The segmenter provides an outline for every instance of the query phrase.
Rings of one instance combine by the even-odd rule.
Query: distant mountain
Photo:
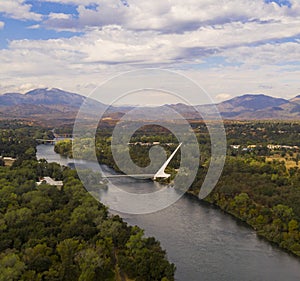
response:
[[[262,94],[246,94],[222,102],[214,105],[210,104],[193,106],[204,115],[206,119],[213,118],[215,111],[214,109],[217,108],[221,116],[225,119],[247,120],[262,119],[300,119],[300,95],[289,100],[281,98],[276,98]],[[169,106],[181,113],[186,118],[199,118],[199,114],[194,110],[186,105],[180,104],[169,105]]]
[[[30,104],[31,105],[43,105],[47,106],[52,105],[66,105],[72,107],[80,107],[85,99],[83,96],[77,94],[64,91],[54,88],[51,89],[47,88],[40,89],[36,89],[28,92],[24,94],[12,93],[8,93],[0,96],[0,106],[10,106]]]
[[[10,106],[14,105],[21,104],[24,99],[24,95],[17,93],[8,93],[6,94],[0,95],[0,106]]]
[[[225,119],[247,120],[260,119],[300,119],[300,95],[289,100],[280,98],[276,98],[262,94],[245,94],[214,105],[210,104],[204,105],[200,105],[192,107],[184,104],[180,104],[164,105],[173,109],[186,118],[191,119],[199,119],[201,117],[197,111],[198,110],[206,116],[212,116],[213,108],[217,107],[221,115]],[[85,102],[87,102],[87,98],[78,94],[68,92],[54,88],[43,88],[30,91],[25,94],[11,93],[0,95],[0,118],[39,118],[47,120],[55,119],[60,120],[66,119],[70,120],[74,120],[81,105]],[[126,112],[130,111],[134,107],[111,107],[107,110],[106,117],[111,117],[112,119],[119,118]],[[96,101],[89,100],[86,115],[88,116],[107,108],[107,106]],[[139,113],[139,118],[146,117],[149,112],[153,113],[153,109],[147,108],[140,108]],[[157,111],[163,110],[162,107],[158,107]]]
[[[3,119],[4,117],[17,118],[35,118],[33,117],[52,119],[58,118],[59,119],[74,119],[81,105],[87,100],[84,96],[74,93],[67,92],[56,88],[40,88],[28,92],[24,94],[14,93],[9,93],[0,95],[0,115]],[[103,109],[107,106],[96,101],[94,101],[89,103],[89,108],[92,113],[92,108]]]
[[[65,105],[77,108],[81,106],[85,99],[85,97],[81,96],[81,95],[64,91],[54,88],[48,89],[50,88],[45,88],[47,89],[37,89],[27,92],[24,96],[28,103],[32,104],[45,105]]]
[[[280,98],[276,98],[261,94],[247,94],[245,95],[236,97],[218,104],[218,109],[223,112],[228,111],[240,112],[241,111],[253,111],[262,110],[271,107],[277,107],[281,106],[281,105],[289,102],[290,101]]]
[[[217,107],[219,111],[223,118],[246,119],[261,119],[278,118],[287,113],[284,110],[284,105],[290,104],[289,100],[284,99],[280,98],[276,98],[261,94],[247,94],[242,96],[236,97],[218,104],[217,103]]]
[[[289,100],[290,102],[300,104],[300,95],[297,95],[297,96]]]

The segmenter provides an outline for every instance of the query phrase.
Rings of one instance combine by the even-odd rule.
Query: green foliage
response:
[[[63,156],[72,157],[72,141],[70,140],[61,140],[56,143],[54,149],[55,152],[58,153]]]
[[[12,167],[0,167],[0,281],[12,281],[16,280],[29,281],[61,281],[65,280],[96,281],[114,281],[119,271],[135,280],[148,280],[149,270],[145,270],[149,267],[154,280],[160,280],[164,277],[174,281],[174,266],[167,261],[165,253],[154,238],[145,238],[141,234],[142,247],[138,248],[138,256],[133,255],[134,247],[129,251],[128,247],[135,232],[144,233],[138,228],[129,226],[119,217],[109,215],[106,207],[96,201],[90,194],[86,192],[77,176],[76,172],[54,163],[48,163],[44,160],[37,161],[33,155],[32,143],[28,142],[24,148],[25,157],[21,156]],[[34,183],[42,176],[49,176],[64,182],[64,187],[60,190],[55,187],[44,184],[38,186]],[[142,272],[140,267],[133,268],[129,265],[133,263],[138,265],[143,264]],[[97,177],[90,180],[98,180]],[[142,264],[140,259],[144,259]]]
[[[165,259],[165,251],[161,250],[159,242],[156,241],[152,238],[144,238],[143,231],[137,228],[133,228],[129,239],[126,245],[126,250],[121,253],[125,256],[120,257],[120,264],[126,271],[129,277],[137,280],[138,281],[160,281],[163,277],[173,280],[173,276],[175,269],[174,265],[168,263]],[[128,260],[128,255],[129,257],[129,263]],[[138,275],[135,273],[138,272]]]
[[[75,263],[75,256],[79,249],[80,242],[77,240],[72,238],[68,238],[59,243],[56,248],[58,253],[60,256],[61,263],[60,268],[60,279],[64,281],[71,280],[76,280],[78,277],[78,268],[76,264]]]
[[[25,270],[25,263],[21,261],[20,257],[16,254],[10,251],[9,251],[2,253],[0,256],[0,280],[3,281],[9,281],[18,280]]]
[[[0,121],[0,155],[3,156],[16,157],[22,159],[35,159],[35,138],[41,138],[46,135],[48,138],[51,137],[51,132],[23,121]]]
[[[299,138],[300,122],[245,122],[226,122],[225,126],[228,142],[228,154],[222,175],[214,191],[206,200],[218,206],[225,211],[246,222],[257,230],[258,234],[300,256],[299,245],[300,203],[300,171],[298,167],[287,168],[284,162],[276,160],[266,161],[267,157],[275,153],[290,157],[297,163],[300,158],[299,150],[300,144]],[[133,161],[142,168],[150,164],[149,150],[153,141],[158,141],[162,144],[171,143],[176,144],[177,140],[170,132],[158,126],[146,126],[135,132],[130,141],[129,152]],[[208,168],[210,160],[210,140],[206,126],[203,122],[192,121],[191,125],[195,132],[199,142],[201,154],[199,170],[195,180],[189,190],[193,194],[198,195],[200,189]],[[98,130],[96,141],[97,155],[99,162],[106,164],[118,170],[113,159],[110,147],[112,126],[106,126],[104,130]],[[175,169],[179,167],[180,157],[177,156],[169,165],[170,173],[175,175]],[[136,243],[135,251],[144,240],[138,238],[139,233],[131,236],[129,246]],[[91,138],[83,139],[82,144],[78,144],[78,151],[84,151],[82,147],[86,149]],[[268,148],[268,144],[286,146],[274,151]],[[173,150],[173,146],[163,145],[168,154]],[[110,226],[116,230],[120,228],[120,224],[115,222]],[[237,150],[229,145],[241,145]],[[120,149],[120,154],[125,152]],[[86,151],[86,156],[91,152]]]
[[[35,138],[51,138],[52,136],[43,129],[18,123],[9,124],[4,122],[0,123],[0,146],[2,150],[2,155],[18,158],[11,167],[0,166],[0,281],[12,281],[16,280],[29,281],[60,281],[64,280],[97,281],[113,281],[120,272],[131,277],[135,280],[148,280],[148,272],[141,273],[138,268],[132,269],[128,273],[128,264],[132,263],[139,264],[140,260],[129,252],[127,246],[134,231],[142,230],[130,227],[117,216],[108,216],[108,208],[97,202],[84,188],[75,171],[54,163],[49,163],[45,160],[35,160]],[[147,255],[143,257],[145,266],[159,254],[160,262],[158,271],[153,267],[152,280],[160,280],[166,276],[170,280],[174,280],[174,266],[167,261],[165,253],[154,238],[139,237],[144,241],[153,240],[158,245],[152,248],[143,243]],[[43,176],[49,176],[57,180],[63,180],[64,186],[60,190],[55,187],[46,184],[36,185],[36,181]],[[59,153],[63,154],[70,151],[70,143],[62,142],[57,146],[61,149]],[[91,175],[89,182],[99,182],[99,175],[94,175],[87,171]]]
[[[169,280],[173,280],[175,267],[167,262],[165,252],[161,250],[159,243],[152,238],[144,238],[141,230],[137,228],[131,228],[118,217],[108,216],[107,208],[97,202],[84,189],[79,181],[66,169],[63,173],[63,177],[65,184],[62,190],[46,185],[41,185],[37,188],[29,188],[17,193],[18,187],[18,182],[28,181],[21,174],[22,180],[16,179],[14,183],[0,188],[0,192],[5,196],[1,197],[0,230],[0,251],[7,254],[1,255],[1,261],[0,280],[102,280],[115,280],[115,271],[116,265],[123,272],[135,280],[160,280],[166,276]],[[11,169],[4,167],[8,178],[23,166]],[[45,171],[49,171],[47,163],[43,162]],[[132,264],[139,265],[132,268]],[[10,255],[7,251],[13,251]],[[146,279],[150,276],[154,279]]]
[[[290,173],[282,163],[277,162],[267,163],[256,157],[234,156],[236,157],[228,157],[221,177],[214,191],[207,200],[229,213],[246,222],[257,230],[258,234],[286,249],[300,256],[298,245],[300,241],[300,231],[299,227],[300,217],[299,199],[300,191],[299,181],[300,173],[298,169],[293,169]],[[193,194],[198,192],[202,182],[200,181],[194,183],[190,190]]]
[[[11,168],[5,167],[0,163],[0,251],[0,280],[116,280],[119,276],[127,276],[134,280],[174,280],[175,267],[166,260],[166,254],[154,238],[144,238],[143,231],[136,227],[130,227],[117,216],[108,216],[107,208],[99,204],[86,193],[75,172],[57,165],[35,160],[34,138],[49,138],[49,131],[16,122],[11,126],[5,122],[0,124],[0,139],[1,155],[19,158]],[[222,175],[214,191],[207,200],[252,226],[262,236],[300,257],[300,169],[296,167],[287,169],[283,161],[266,161],[266,157],[275,153],[291,158],[297,164],[300,158],[299,149],[280,149],[274,152],[267,148],[267,144],[278,144],[292,146],[300,146],[299,136],[300,122],[227,122],[225,126],[229,145],[237,144],[247,149],[228,147],[228,154]],[[132,136],[129,152],[134,162],[142,168],[150,164],[149,151],[152,142],[170,143],[164,147],[168,155],[173,149],[172,144],[176,145],[177,141],[170,132],[159,127],[145,126]],[[198,194],[210,161],[210,140],[205,123],[193,121],[192,125],[200,145],[201,155],[199,171],[193,184],[190,188],[191,193]],[[110,147],[112,126],[104,123],[105,127],[98,131],[95,144],[98,161],[118,170],[113,160]],[[64,181],[64,187],[60,191],[53,187],[43,185],[36,189],[35,182],[41,176],[50,176]],[[76,152],[87,158],[92,156],[91,146],[92,138],[88,137],[75,145]],[[70,140],[57,143],[55,150],[62,155],[72,157],[72,146]],[[178,154],[169,165],[170,172],[174,174],[180,163],[180,158]],[[98,181],[97,174],[88,181]],[[258,145],[249,149],[247,145]]]

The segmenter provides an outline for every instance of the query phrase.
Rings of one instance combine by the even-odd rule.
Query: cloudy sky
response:
[[[290,98],[300,93],[300,0],[166,0],[160,1],[130,0],[0,0],[0,93],[11,92],[23,92],[38,87],[56,87],[86,95],[104,80],[126,71],[143,68],[158,68],[174,70],[195,80],[217,101],[247,93],[262,93],[279,97]]]

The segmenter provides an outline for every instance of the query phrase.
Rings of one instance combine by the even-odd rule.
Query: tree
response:
[[[80,257],[81,258],[77,258],[81,272],[81,273],[78,280],[81,281],[93,281],[95,280],[96,268],[101,267],[102,263],[100,258],[97,254],[93,249],[88,248],[88,249],[81,251],[79,255]]]
[[[62,281],[77,280],[78,278],[78,268],[74,261],[76,252],[78,251],[80,245],[79,241],[71,238],[64,240],[57,245],[57,251],[59,254],[61,259],[61,263],[60,276]]]
[[[52,263],[50,255],[51,255],[52,251],[53,250],[49,247],[44,243],[45,244],[38,244],[35,246],[31,248],[26,248],[24,252],[24,255],[23,260],[24,260],[26,264],[28,269],[39,273],[40,272],[48,271]]]
[[[18,281],[25,269],[25,265],[24,262],[22,262],[17,254],[12,252],[5,252],[0,255],[0,280],[3,281],[14,281],[14,280]]]
[[[294,219],[292,219],[288,224],[288,230],[290,233],[294,233],[298,232],[299,228],[299,224],[298,221],[297,221]]]

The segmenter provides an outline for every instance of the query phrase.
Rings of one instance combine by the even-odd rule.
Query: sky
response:
[[[262,93],[276,97],[291,98],[300,94],[300,0],[167,0],[161,1],[125,0],[0,0],[0,94],[11,92],[24,93],[34,88],[52,87],[87,95],[97,86],[113,76],[129,71],[145,68],[157,68],[175,71],[194,80],[217,102],[247,93]]]

